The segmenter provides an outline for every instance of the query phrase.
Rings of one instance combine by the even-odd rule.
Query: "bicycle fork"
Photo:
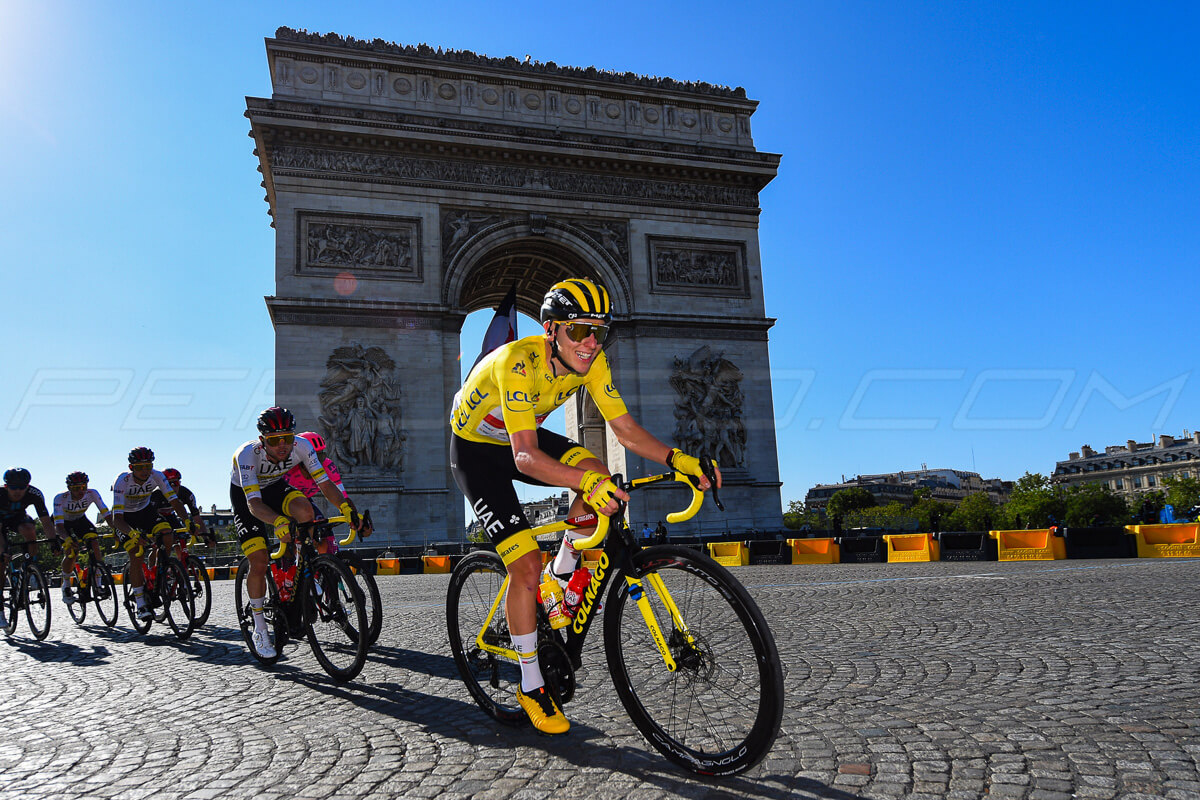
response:
[[[672,654],[641,580],[627,575],[626,580],[630,597],[634,600],[664,661],[668,672],[674,672],[679,668]],[[645,577],[654,594],[659,598],[671,619],[674,631],[690,646],[695,642],[678,608],[660,575],[655,571]]]

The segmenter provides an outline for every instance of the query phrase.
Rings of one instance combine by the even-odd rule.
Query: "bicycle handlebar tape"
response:
[[[274,532],[276,537],[282,542],[290,541],[290,534],[291,520],[287,517],[283,515],[278,515],[274,522]]]
[[[359,519],[358,515],[348,500],[339,505],[339,509],[344,517],[345,516],[349,522],[352,529],[358,526]]]

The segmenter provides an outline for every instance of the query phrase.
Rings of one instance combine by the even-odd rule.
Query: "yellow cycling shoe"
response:
[[[519,686],[516,693],[518,701],[529,717],[535,728],[540,732],[546,734],[563,734],[569,730],[570,724],[544,686],[526,693],[522,692]]]

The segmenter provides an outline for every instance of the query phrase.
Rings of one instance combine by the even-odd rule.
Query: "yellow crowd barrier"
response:
[[[791,555],[791,564],[827,564],[840,563],[840,550],[835,538],[806,538],[804,539],[791,539],[787,540]]]
[[[1056,560],[1065,559],[1065,542],[1062,537],[1053,535],[1051,529],[1042,529],[989,531],[989,536],[997,542],[998,561]]]
[[[888,563],[903,562],[928,562],[940,560],[939,543],[933,539],[932,533],[907,533],[903,534],[887,534],[883,536],[887,544],[887,559]]]
[[[727,567],[749,565],[749,548],[745,542],[714,542],[707,545],[709,556],[718,563]]]
[[[446,574],[450,572],[450,556],[435,555],[435,556],[426,555],[422,556],[423,570],[423,574]]]
[[[1126,526],[1126,531],[1136,537],[1138,558],[1188,557],[1200,557],[1200,523],[1175,523],[1171,524],[1134,525]]]
[[[399,575],[399,558],[377,558],[376,575]]]

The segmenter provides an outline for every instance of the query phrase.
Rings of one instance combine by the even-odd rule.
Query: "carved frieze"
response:
[[[721,353],[714,354],[706,344],[687,357],[674,359],[674,370],[669,382],[678,395],[674,413],[676,424],[674,438],[678,448],[703,460],[714,459],[722,469],[745,466],[746,430],[742,417],[744,400],[741,384],[744,374]]]
[[[638,178],[564,170],[352,151],[344,151],[293,145],[279,145],[270,150],[272,170],[277,174],[319,174],[389,182],[456,185],[508,193],[523,191],[582,196],[592,199],[601,197],[624,201],[670,204],[758,208],[757,191],[736,187]]]
[[[297,274],[338,275],[346,271],[358,277],[418,281],[422,280],[420,219],[371,215],[359,215],[297,210]]]
[[[745,260],[745,243],[739,242],[647,236],[651,291],[695,295],[749,296],[749,285]]]

